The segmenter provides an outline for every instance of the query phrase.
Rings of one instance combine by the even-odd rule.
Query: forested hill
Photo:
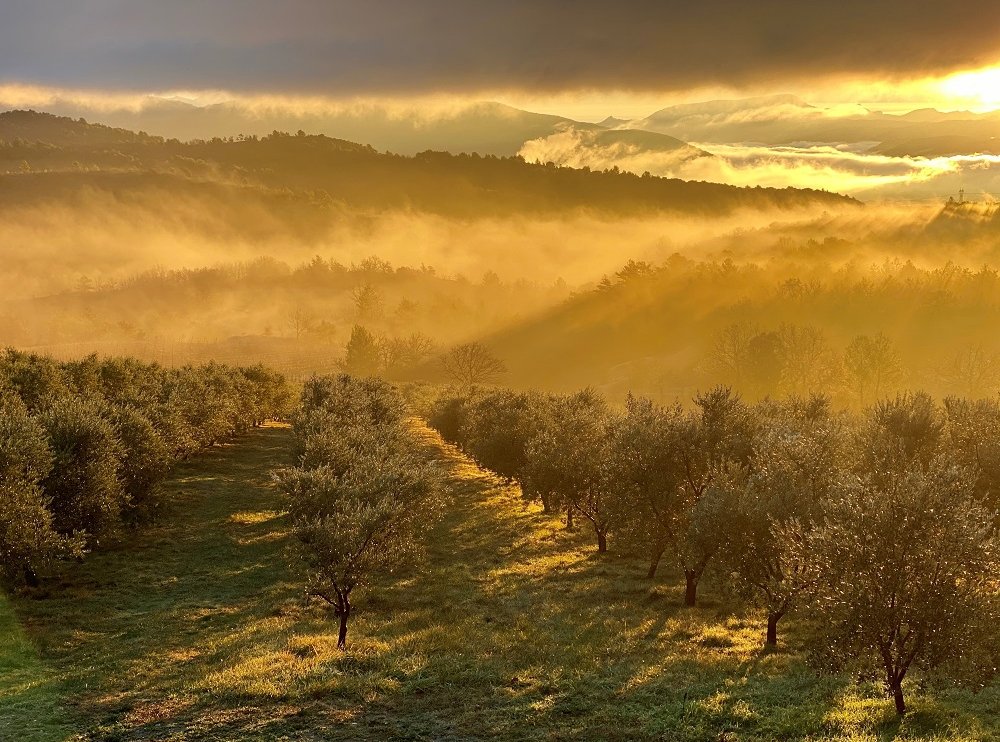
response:
[[[140,143],[153,143],[163,141],[158,138],[124,129],[88,122],[83,119],[76,119],[31,111],[14,110],[0,113],[0,141],[7,144],[36,145],[40,144],[64,148],[82,147],[87,148],[116,146]]]
[[[751,188],[633,175],[615,170],[600,172],[526,163],[522,158],[424,152],[411,157],[379,152],[368,146],[317,135],[274,133],[270,136],[183,142],[145,135],[40,113],[17,111],[0,114],[0,174],[6,174],[4,192],[13,196],[22,186],[13,177],[43,173],[46,187],[57,188],[62,174],[73,173],[73,181],[101,189],[105,174],[126,172],[178,176],[185,180],[210,181],[304,193],[350,206],[375,210],[404,208],[461,217],[525,215],[583,209],[616,214],[671,212],[710,215],[729,213],[741,208],[764,209],[843,205],[854,202],[846,197],[814,190]],[[37,193],[38,182],[26,186]]]

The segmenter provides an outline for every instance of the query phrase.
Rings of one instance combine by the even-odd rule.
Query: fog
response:
[[[528,161],[598,169],[616,167],[630,172],[748,186],[812,188],[848,194],[867,200],[945,200],[950,196],[957,197],[961,189],[978,197],[992,199],[1000,190],[1000,156],[993,154],[975,154],[927,157],[886,155],[873,151],[877,143],[804,143],[796,145],[730,144],[692,142],[690,147],[712,156],[699,156],[690,150],[660,151],[626,143],[604,144],[591,132],[568,128],[550,136],[526,142],[519,153]]]
[[[0,287],[7,299],[25,298],[75,289],[83,282],[98,286],[153,268],[199,268],[272,256],[294,264],[318,255],[347,264],[375,255],[395,265],[431,266],[444,274],[477,277],[490,270],[506,280],[563,281],[573,285],[587,284],[631,259],[659,261],[675,251],[697,252],[737,231],[792,229],[815,223],[821,237],[840,226],[824,227],[820,219],[830,217],[829,209],[743,210],[710,219],[689,216],[611,217],[582,210],[546,217],[457,219],[409,210],[376,213],[352,211],[335,206],[317,209],[277,204],[241,191],[194,191],[189,195],[145,185],[125,193],[84,188],[61,198],[50,196],[34,203],[0,207],[0,240],[5,246],[5,264]],[[854,206],[844,208],[844,223],[862,228],[867,223]]]

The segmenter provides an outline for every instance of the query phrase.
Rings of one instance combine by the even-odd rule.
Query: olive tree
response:
[[[614,475],[622,488],[630,536],[649,554],[648,578],[654,578],[660,562],[669,545],[680,537],[679,527],[690,504],[691,490],[686,487],[686,473],[682,446],[693,420],[683,411],[679,404],[669,407],[658,406],[648,399],[629,396],[626,403],[626,412],[615,427],[612,442],[614,453]]]
[[[49,501],[56,530],[65,535],[86,532],[89,542],[116,531],[126,502],[119,476],[119,443],[113,425],[101,415],[99,407],[91,402],[68,398],[57,401],[39,415],[53,453],[53,466],[40,483]]]
[[[989,511],[997,512],[1000,508],[1000,401],[993,399],[972,401],[949,396],[944,402],[947,417],[946,434],[948,450],[975,475],[976,492]]]
[[[464,447],[466,428],[465,422],[468,414],[469,398],[462,396],[443,396],[435,400],[428,418],[428,424],[439,433],[444,440],[457,446]]]
[[[346,648],[348,624],[353,608],[351,597],[356,588],[371,584],[401,568],[418,562],[424,534],[434,524],[437,515],[435,477],[428,465],[416,465],[411,461],[360,454],[349,470],[338,476],[331,468],[324,466],[312,469],[298,468],[280,472],[277,479],[287,496],[302,560],[306,568],[307,592],[332,606],[339,621],[338,648]]]
[[[746,476],[736,483],[731,501],[731,529],[724,552],[728,569],[739,591],[751,601],[763,606],[767,620],[765,643],[769,646],[777,645],[777,623],[798,605],[817,577],[813,562],[803,558],[800,547],[801,539],[811,531],[840,474],[843,464],[844,437],[840,420],[830,413],[828,399],[813,397],[807,400],[792,399],[780,404],[761,405],[762,425],[755,439],[753,460]]]
[[[39,483],[52,472],[54,456],[49,447],[45,430],[39,422],[28,415],[27,409],[18,397],[0,392],[0,577],[15,584],[24,581],[32,584],[57,558],[82,555],[83,542],[78,534],[62,535],[56,531],[48,500]]]
[[[275,473],[278,482],[287,497],[306,577],[307,593],[331,605],[340,622],[338,646],[344,650],[354,591],[418,560],[427,530],[435,523],[441,510],[436,468],[419,453],[419,446],[406,427],[402,397],[382,381],[342,376],[312,378],[303,388],[303,410],[296,421],[300,457],[298,466]]]
[[[944,439],[945,417],[929,395],[922,392],[900,394],[891,399],[882,400],[867,410],[858,427],[856,435],[856,455],[853,460],[855,469],[860,475],[868,474],[880,478],[916,467],[926,469],[938,453]]]
[[[119,459],[119,476],[124,493],[124,499],[130,509],[141,517],[148,517],[154,514],[160,504],[157,494],[157,489],[167,473],[170,463],[170,453],[168,447],[149,419],[136,408],[129,406],[120,406],[109,409],[107,416],[114,428],[119,445],[117,451]]]
[[[463,441],[465,450],[482,466],[509,480],[516,480],[523,483],[528,461],[528,444],[542,425],[549,400],[543,395],[536,393],[519,393],[508,390],[496,390],[477,395],[470,399],[464,422]],[[549,510],[547,498],[542,496],[543,507]]]
[[[555,399],[537,429],[526,450],[527,462],[524,479],[532,492],[545,493],[567,512],[567,527],[572,527],[573,513],[579,513],[593,525],[599,553],[606,552],[608,535],[624,519],[621,491],[608,466],[612,456],[610,445],[612,415],[604,399],[589,389],[576,394]]]
[[[737,483],[743,475],[740,470],[749,466],[756,425],[752,412],[742,400],[728,388],[718,387],[695,397],[696,410],[691,413],[690,423],[683,428],[679,446],[679,452],[683,474],[681,484],[686,507],[677,515],[676,538],[670,541],[676,560],[685,577],[685,605],[694,606],[697,601],[697,588],[709,564],[726,542],[733,509],[730,501]]]
[[[855,478],[840,485],[825,510],[823,521],[802,543],[802,558],[815,560],[823,575],[815,591],[813,606],[823,633],[818,645],[828,648],[824,656],[835,668],[851,662],[879,670],[899,715],[906,713],[903,682],[913,667],[959,677],[968,672],[995,629],[995,577],[998,564],[998,546],[993,517],[978,504],[969,471],[938,457],[925,468],[915,467],[880,478]]]

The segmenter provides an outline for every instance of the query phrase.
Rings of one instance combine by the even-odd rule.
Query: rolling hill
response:
[[[8,203],[78,186],[93,189],[122,188],[122,173],[131,174],[134,188],[155,179],[161,187],[184,189],[187,181],[221,183],[230,188],[262,188],[280,192],[295,191],[319,200],[368,210],[409,209],[459,217],[526,215],[582,209],[621,214],[671,212],[701,214],[727,213],[740,208],[791,208],[809,205],[844,205],[851,200],[829,193],[809,190],[745,188],[661,178],[644,178],[621,172],[594,172],[524,162],[523,158],[454,154],[428,151],[410,157],[380,153],[370,146],[317,135],[273,133],[267,137],[181,141],[142,135],[42,113],[10,112],[0,115],[0,174],[0,186]],[[602,130],[602,136],[621,139],[646,135]],[[665,146],[682,150],[684,143],[673,139]]]

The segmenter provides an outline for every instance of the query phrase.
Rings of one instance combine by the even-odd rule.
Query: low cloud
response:
[[[614,167],[638,174],[648,171],[654,175],[748,186],[811,188],[849,194],[864,198],[947,198],[962,189],[983,198],[1000,191],[1000,155],[966,155],[933,158],[885,156],[871,152],[865,145],[807,144],[792,146],[774,146],[739,144],[692,144],[693,148],[707,152],[713,156],[692,157],[684,151],[674,152],[649,151],[638,147],[603,146],[588,132],[567,131],[525,143],[520,154],[528,161],[553,162],[560,165],[604,170]]]

